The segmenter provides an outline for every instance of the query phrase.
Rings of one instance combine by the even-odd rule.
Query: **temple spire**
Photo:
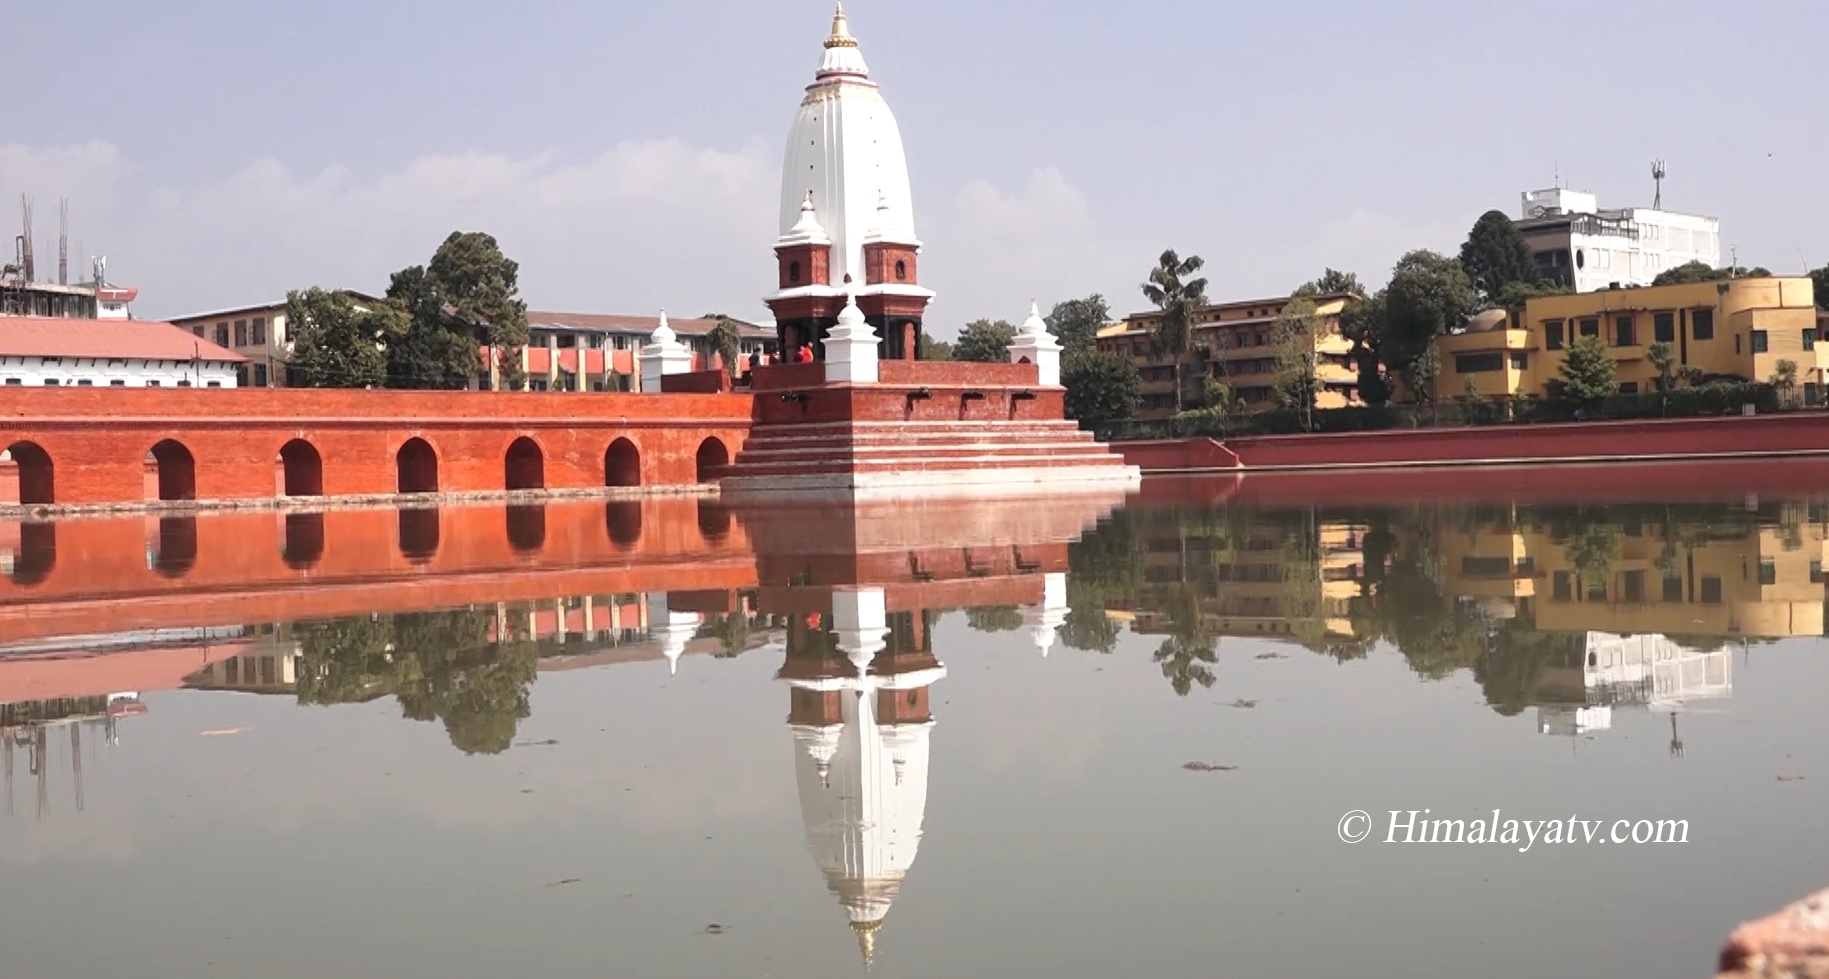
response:
[[[857,43],[855,38],[851,34],[848,27],[848,21],[841,1],[836,6],[831,32],[825,43],[825,47],[829,48],[840,47],[855,47]]]

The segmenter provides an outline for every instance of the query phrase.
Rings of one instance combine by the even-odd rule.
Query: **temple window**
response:
[[[895,276],[898,281],[902,281],[906,279],[907,271],[907,266],[905,260],[898,260],[895,265]]]
[[[801,278],[801,267],[799,261],[794,261],[789,264],[788,277],[790,282],[799,282]]]

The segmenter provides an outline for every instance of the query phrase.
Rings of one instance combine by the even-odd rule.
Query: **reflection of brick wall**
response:
[[[704,438],[719,438],[733,457],[748,434],[751,399],[746,395],[684,394],[677,395],[378,391],[311,389],[248,390],[35,388],[0,391],[0,416],[14,419],[6,438],[39,443],[54,460],[56,503],[135,502],[148,498],[141,462],[154,442],[170,437],[183,443],[195,458],[197,499],[254,499],[274,496],[274,474],[262,460],[273,460],[285,442],[298,437],[313,443],[321,458],[326,495],[389,493],[397,491],[395,453],[408,438],[421,437],[438,453],[440,490],[451,492],[504,489],[504,459],[509,443],[524,435],[540,446],[547,488],[603,487],[605,450],[618,436],[632,439],[641,451],[642,485],[681,485],[696,482],[695,455]]]

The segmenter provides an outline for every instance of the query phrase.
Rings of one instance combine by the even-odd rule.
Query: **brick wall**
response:
[[[508,447],[523,437],[538,447],[540,479],[547,489],[579,489],[605,486],[605,455],[611,443],[626,438],[638,448],[642,486],[687,485],[698,481],[696,453],[706,439],[718,439],[734,457],[750,428],[751,397],[737,394],[612,394],[404,391],[32,388],[0,391],[0,419],[8,444],[27,440],[44,448],[53,462],[56,503],[139,502],[149,497],[142,462],[155,443],[172,439],[188,450],[194,469],[194,498],[220,500],[271,498],[275,493],[273,463],[286,443],[299,438],[310,444],[321,463],[322,492],[330,496],[397,492],[396,454],[409,439],[423,439],[437,457],[438,488],[446,493],[502,490],[505,486]]]

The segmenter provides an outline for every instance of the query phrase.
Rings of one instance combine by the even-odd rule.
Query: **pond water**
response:
[[[6,976],[766,976],[1089,975],[1705,975],[1729,929],[1829,883],[1822,833],[1829,798],[1824,499],[1680,503],[1229,506],[1174,500],[1125,506],[735,513],[693,502],[71,521],[0,529],[0,715],[6,782],[0,825],[0,951]],[[1531,821],[1532,842],[1388,842],[1393,810],[1422,820]],[[1630,843],[1637,822],[1682,821],[1687,842]],[[1343,842],[1353,811],[1367,814],[1369,839]]]

